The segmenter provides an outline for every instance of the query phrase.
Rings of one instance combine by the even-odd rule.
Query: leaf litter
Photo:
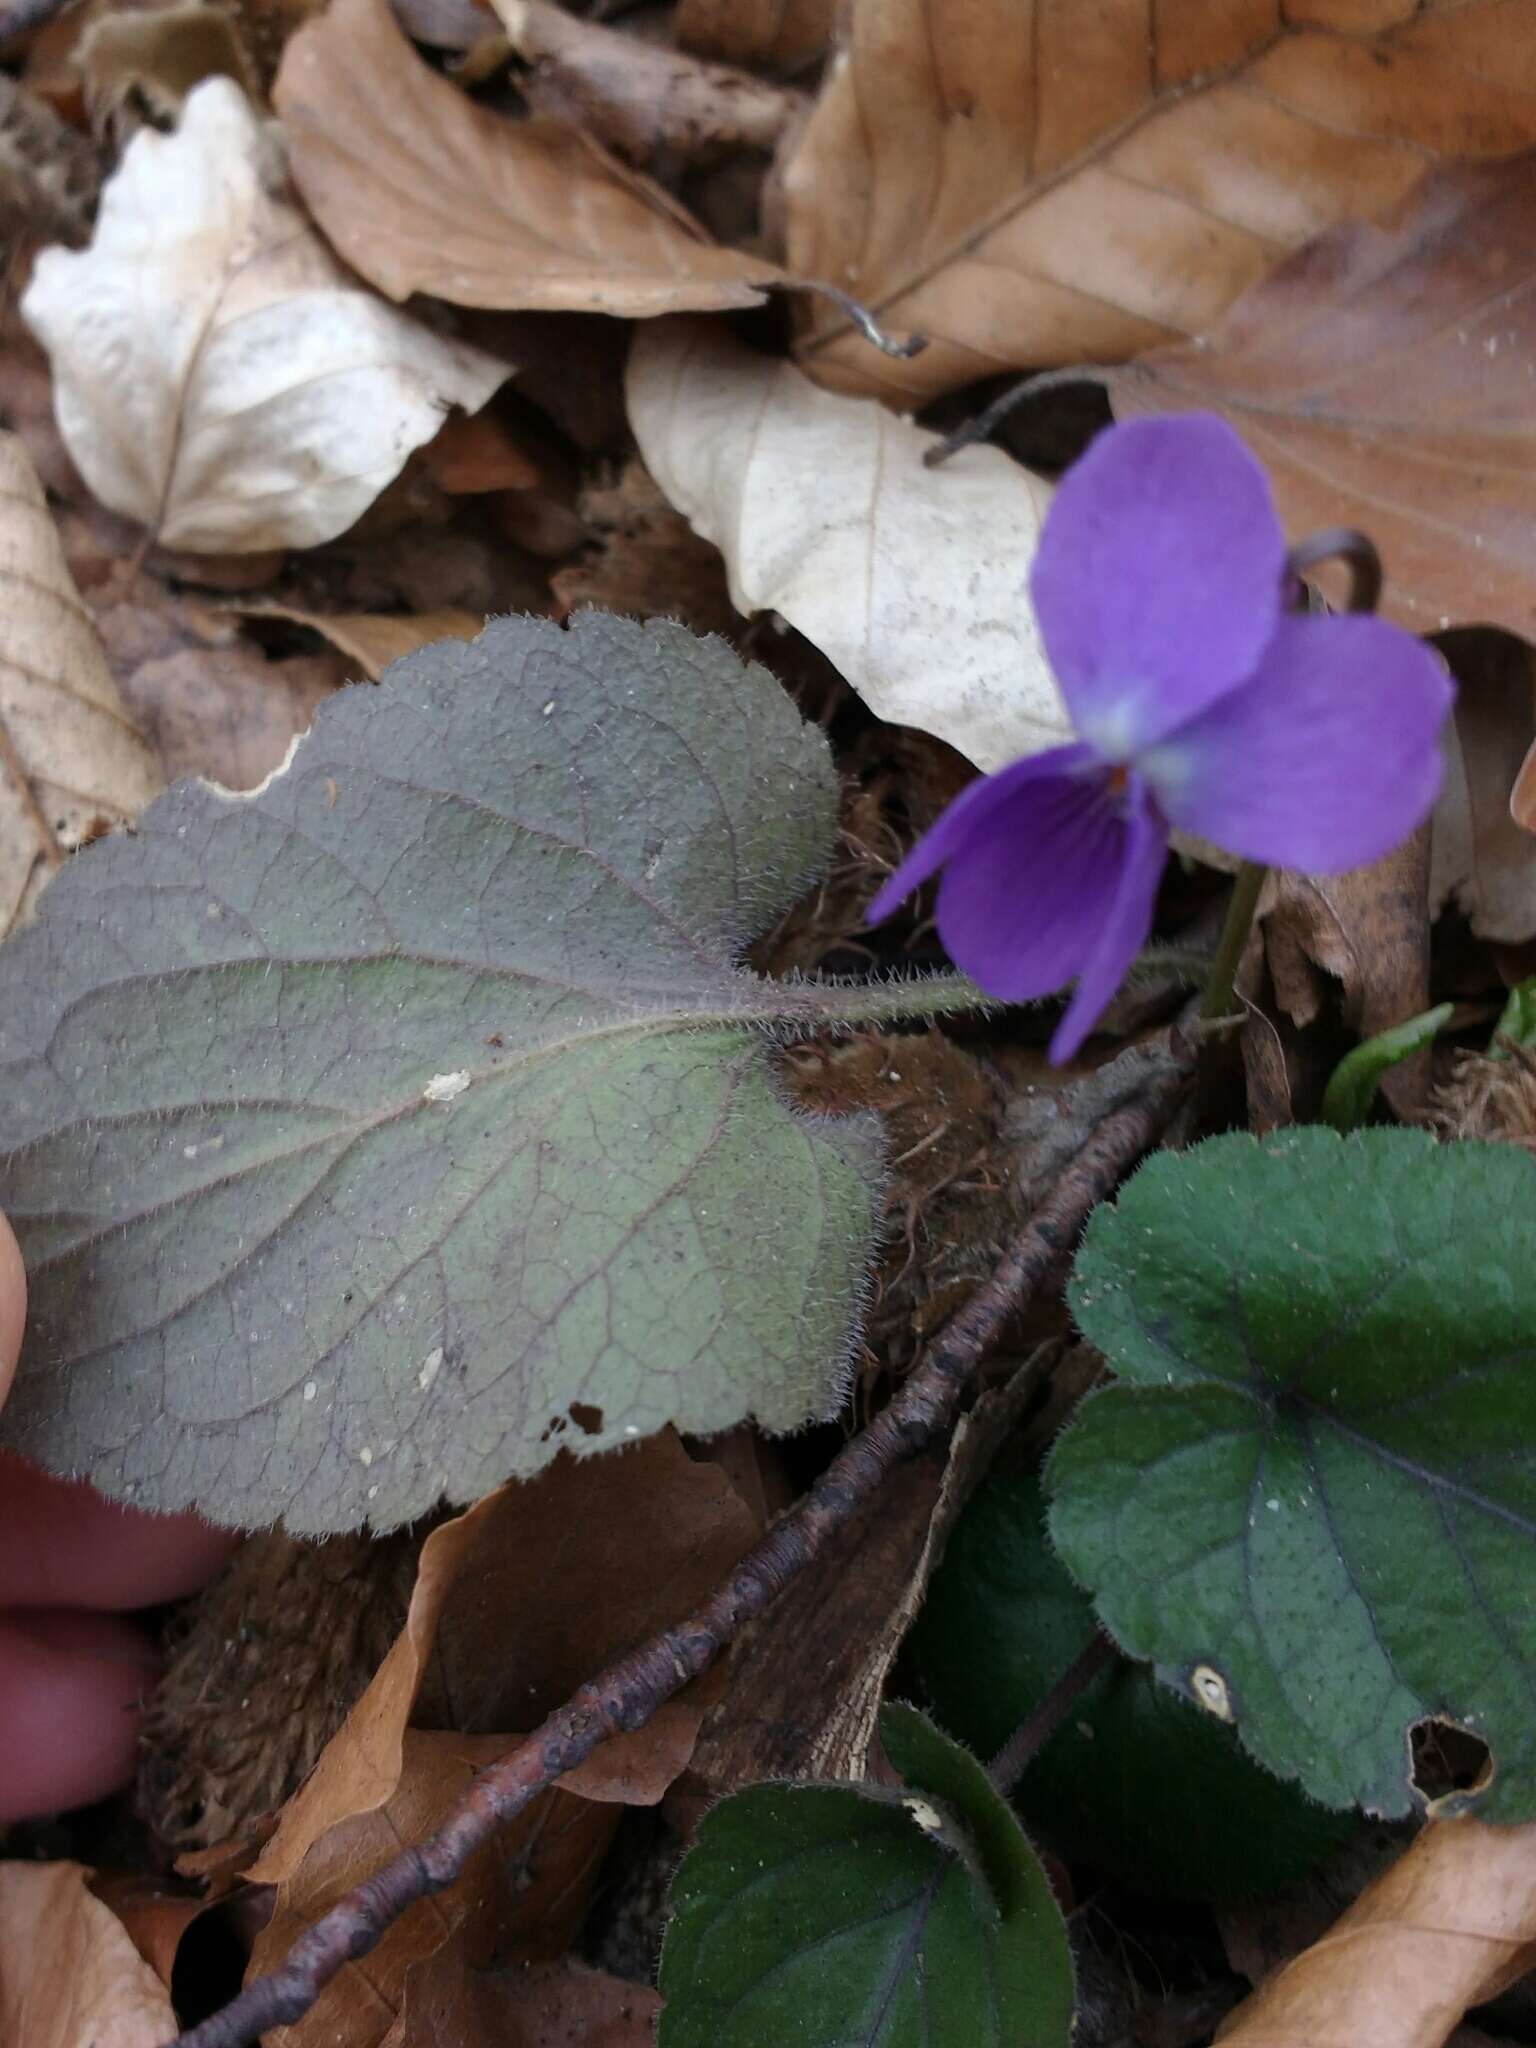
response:
[[[292,2047],[717,2039],[724,1996],[743,2048],[802,2023],[898,2040],[915,1980],[869,1974],[857,1927],[906,1928],[902,1873],[924,1890],[930,2022],[970,2040],[984,1953],[1043,2039],[1065,2023],[1061,1907],[1078,1904],[1078,2040],[1514,2042],[1528,2033],[1528,1825],[1533,1784],[1518,1712],[1532,1461],[1521,1316],[1536,1094],[1518,989],[1536,975],[1526,301],[1536,13],[1515,4],[1240,11],[1044,8],[1030,36],[993,0],[474,6],[246,0],[24,23],[0,72],[0,212],[15,243],[0,328],[0,566],[13,596],[0,651],[0,883],[14,940],[0,985],[6,1199],[32,1266],[32,1337],[0,1428],[59,1468],[255,1531],[213,1587],[161,1620],[166,1674],[147,1702],[135,1805],[17,1829],[0,1870],[0,2032],[48,2048],[235,2043],[196,2024],[311,1930],[340,1966],[264,2024]],[[1434,643],[1459,685],[1434,821],[1367,869],[1272,876],[1238,975],[1243,1030],[1209,1037],[1155,1167],[1084,1184],[1101,1209],[1065,1294],[1082,1208],[996,1323],[961,1431],[851,1497],[833,1452],[883,1460],[881,1429],[1100,1141],[1188,1071],[1175,1020],[1211,955],[1229,882],[1220,849],[1177,840],[1147,954],[1070,1067],[1045,1056],[1060,1003],[997,1007],[952,978],[929,891],[871,930],[868,905],[971,781],[1069,737],[1027,582],[1058,479],[1104,417],[1081,389],[1042,387],[985,446],[931,459],[1009,374],[1056,364],[1104,387],[1115,414],[1222,414],[1264,462],[1286,532],[1362,528],[1385,560],[1384,613]],[[738,1905],[704,1811],[724,1793],[751,1858],[812,1801],[901,1826],[782,1916]],[[512,1756],[528,1798],[358,1950],[353,1888],[485,1802]],[[1161,1182],[1193,1140],[1249,1127],[1298,1165],[1296,1193],[1186,1217]],[[1425,1051],[1386,1072],[1342,1202],[1311,1131],[1341,1059],[1429,1014],[1446,1019]],[[1220,1400],[1222,1318],[1192,1328],[1214,1244],[1255,1316],[1249,1425],[1175,1448],[1181,1403]],[[1102,1265],[1147,1213],[1179,1358],[1154,1371],[1110,1329]],[[1040,1713],[1056,1716],[1017,1794],[1041,1855],[1027,1866],[954,1735],[1012,1753]],[[998,1508],[1056,1439],[1060,1563]],[[1256,1600],[1244,1610],[1210,1528],[1242,1493]],[[1339,1316],[1355,1332],[1339,1390],[1287,1379]],[[1419,1243],[1414,1275],[1369,1306],[1370,1232]],[[1051,1681],[1108,1626],[1122,1658],[1073,1704]],[[1292,1510],[1289,1461],[1330,1488],[1331,1532]],[[1293,1775],[1326,1798],[1405,1813],[1389,1831],[1300,1803]],[[609,1739],[563,1768],[569,1700]],[[1309,566],[1321,602],[1348,603],[1345,577]],[[1343,1572],[1354,1607],[1307,1608]]]

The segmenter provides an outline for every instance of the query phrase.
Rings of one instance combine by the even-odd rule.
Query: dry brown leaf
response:
[[[451,1889],[417,1902],[395,1921],[362,1963],[349,1964],[328,1984],[303,2020],[263,2035],[270,2048],[376,2048],[389,2035],[402,2005],[408,1973],[460,1932],[455,1950],[468,1964],[487,1961],[491,1950],[511,1947],[543,1956],[559,1952],[575,1933],[592,1879],[616,1824],[618,1814],[556,1789],[542,1795],[475,1855]],[[255,1941],[250,1964],[252,1976],[272,1968],[312,1921],[399,1850],[432,1831],[479,1771],[506,1747],[505,1737],[452,1735],[411,1730],[404,1735],[398,1784],[383,1806],[350,1814],[319,1834],[293,1873],[279,1883],[270,1922]]]
[[[513,123],[475,104],[415,57],[383,0],[333,0],[324,17],[305,26],[289,43],[273,94],[289,134],[295,180],[327,235],[354,268],[397,301],[423,291],[463,306],[590,311],[645,316],[682,309],[713,310],[758,302],[762,286],[781,275],[772,265],[690,236],[675,216],[648,204],[600,162],[573,131],[540,117]]]
[[[830,45],[838,0],[679,0],[673,29],[679,46],[702,55],[783,74],[798,73],[822,58]]]
[[[662,2000],[651,1988],[568,1961],[525,1969],[474,1970],[455,1943],[448,1943],[428,1962],[410,1972],[402,2014],[381,2048],[513,2048],[651,2048]]]
[[[153,1971],[161,1986],[169,1993],[178,1952],[187,1929],[207,1910],[208,1902],[204,1897],[166,1886],[145,1871],[98,1872],[90,1878],[90,1890],[120,1922],[137,1952]]]
[[[832,65],[818,106],[785,170],[788,264],[797,275],[824,278],[856,294],[888,328],[930,336],[929,349],[907,363],[880,356],[822,309],[802,342],[805,365],[819,380],[907,406],[990,373],[1076,362],[1118,362],[1151,346],[1209,332],[1236,296],[1300,244],[1347,217],[1380,218],[1437,157],[1498,157],[1536,144],[1536,0],[1372,0],[1311,0],[1300,19],[1279,0],[1112,0],[1088,10],[1077,0],[1041,0],[1026,18],[1014,0],[854,0],[850,46]]]
[[[1359,1896],[1322,1939],[1286,1964],[1228,2017],[1216,2036],[1224,2048],[1441,2048],[1467,2008],[1494,1996],[1536,1964],[1536,1824],[1498,1827],[1467,1818],[1428,1823],[1405,1854]]]
[[[122,141],[137,130],[146,114],[159,126],[173,126],[189,93],[209,76],[228,77],[255,99],[261,84],[234,17],[225,7],[202,0],[177,0],[169,6],[116,10],[94,16],[83,28],[73,58],[83,80],[87,108],[95,129],[110,128]]]
[[[493,0],[516,52],[538,68],[539,82],[574,119],[624,155],[642,162],[662,152],[683,163],[707,162],[738,148],[773,149],[787,123],[803,111],[802,96],[743,71],[701,61],[698,57],[577,18],[547,0]]]
[[[1512,795],[1536,732],[1536,650],[1508,635],[1468,631],[1447,635],[1441,646],[1457,677],[1458,691],[1453,720],[1447,730],[1447,779],[1435,814],[1430,899],[1435,915],[1452,899],[1467,913],[1474,932],[1489,939],[1520,943],[1536,934],[1536,839],[1511,817]]]
[[[247,618],[280,618],[310,629],[322,636],[370,679],[376,681],[389,663],[428,644],[445,639],[472,640],[485,628],[486,617],[452,607],[411,615],[346,613],[324,614],[275,602],[252,603],[229,607]]]
[[[1383,609],[1420,633],[1474,620],[1529,634],[1536,623],[1536,505],[1528,484],[1536,457],[1530,378],[1536,331],[1536,151],[1504,163],[1457,166],[1431,174],[1380,227],[1354,221],[1331,230],[1252,287],[1199,344],[1157,351],[1105,378],[1119,416],[1197,409],[1219,412],[1242,434],[1267,467],[1284,525],[1294,535],[1339,524],[1368,531],[1387,565]],[[1536,8],[1523,31],[1536,51]]]
[[[674,506],[724,552],[733,601],[740,612],[777,611],[818,648],[879,717],[937,735],[986,770],[1071,738],[1070,724],[1045,657],[1025,585],[1029,562],[1051,494],[1049,485],[994,448],[972,447],[938,470],[923,465],[937,437],[871,403],[855,403],[817,387],[792,364],[751,350],[715,323],[677,321],[651,325],[637,333],[626,381],[630,418],[647,467]]]
[[[1369,1037],[1422,1013],[1429,1007],[1429,894],[1430,832],[1426,826],[1377,863],[1336,875],[1316,877],[1276,870],[1268,881],[1261,911],[1268,960],[1278,1002],[1295,1023],[1306,1027],[1322,1012],[1325,1001],[1324,973],[1341,983],[1344,1021],[1362,1037]],[[1416,1056],[1387,1070],[1381,1088],[1400,1116],[1417,1116],[1426,1106],[1429,1081],[1427,1056]]]
[[[114,1914],[89,1889],[90,1872],[75,1863],[0,1863],[0,2040],[17,2048],[163,2048],[180,2030],[167,1993]]]
[[[175,134],[140,131],[104,192],[92,245],[83,253],[51,248],[38,259],[21,311],[53,360],[56,414],[68,449],[97,498],[174,547],[209,553],[318,545],[351,525],[456,404],[476,411],[510,372],[500,360],[442,336],[358,286],[283,192],[283,167],[274,135],[231,80],[213,77],[191,92]]]
[[[490,406],[474,416],[449,419],[423,453],[424,462],[438,486],[449,495],[483,493],[506,489],[534,489],[543,481],[541,467],[517,439],[507,422]]]
[[[252,789],[284,761],[296,736],[308,729],[318,704],[347,680],[347,665],[340,655],[324,654],[270,662],[246,640],[227,645],[191,646],[117,667],[122,697],[142,726],[167,781],[196,774],[234,790]],[[126,603],[103,611],[100,624],[108,643],[132,646],[141,607]]]
[[[42,886],[75,846],[131,819],[161,788],[152,756],[119,696],[89,613],[76,594],[36,473],[15,436],[0,434],[0,786],[0,934],[29,917]]]
[[[581,493],[576,510],[598,542],[593,552],[553,575],[550,585],[564,615],[586,604],[641,618],[663,616],[678,619],[699,634],[714,632],[734,641],[746,623],[731,603],[723,561],[717,548],[694,533],[686,518],[674,509],[639,460],[632,459],[613,484],[592,485]]]
[[[669,1431],[618,1457],[578,1461],[561,1457],[533,1482],[512,1482],[433,1532],[424,1546],[405,1628],[346,1722],[284,1814],[279,1829],[251,1873],[254,1882],[284,1882],[336,1816],[381,1806],[398,1782],[405,1731],[410,1720],[471,1731],[526,1730],[616,1653],[681,1615],[728,1569],[757,1533],[752,1518],[720,1470],[690,1460]],[[640,1734],[609,1742],[563,1784],[589,1798],[655,1803],[690,1752],[703,1706],[675,1700]]]

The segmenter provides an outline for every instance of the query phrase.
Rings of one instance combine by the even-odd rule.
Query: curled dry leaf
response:
[[[289,134],[295,180],[324,231],[353,267],[396,300],[422,291],[465,306],[593,311],[633,316],[754,304],[779,273],[772,265],[695,238],[672,213],[659,211],[603,165],[574,132],[545,119],[510,122],[478,106],[415,57],[384,0],[334,0],[323,17],[306,25],[289,42],[273,96]]]
[[[138,130],[146,113],[156,126],[173,127],[191,90],[211,76],[228,77],[254,98],[259,92],[259,79],[233,13],[206,0],[175,0],[172,5],[112,11],[96,15],[81,31],[73,60],[83,79],[86,104],[94,127],[115,129],[121,139]]]
[[[114,1913],[89,1891],[89,1870],[70,1862],[42,1863],[0,1862],[0,2040],[23,2048],[163,2048],[179,2031],[168,1994]]]
[[[986,770],[1063,741],[1071,730],[1044,655],[1025,586],[1028,564],[1050,496],[1050,486],[995,449],[974,447],[935,471],[921,459],[938,438],[870,403],[855,403],[817,388],[790,363],[760,355],[713,326],[678,321],[639,332],[626,380],[630,416],[645,462],[673,505],[724,552],[733,602],[742,613],[775,610],[816,645],[881,718],[937,735]]]
[[[1466,2009],[1496,1995],[1536,1964],[1536,1823],[1506,1828],[1464,1818],[1428,1823],[1402,1858],[1372,1883],[1320,1941],[1288,1962],[1231,2015],[1216,2037],[1227,2048],[1440,2048]]]
[[[94,240],[86,252],[45,251],[22,303],[24,316],[53,359],[56,411],[66,445],[95,494],[110,508],[142,523],[166,545],[206,553],[317,545],[351,525],[455,405],[476,410],[509,373],[506,363],[438,335],[357,286],[283,192],[283,172],[273,136],[232,81],[215,77],[191,93],[176,133],[140,132],[105,191]]]
[[[1455,165],[1429,175],[1381,226],[1353,220],[1321,236],[1244,294],[1213,332],[1191,345],[1159,350],[1105,378],[1119,416],[1197,409],[1219,412],[1243,435],[1267,468],[1285,526],[1295,535],[1338,524],[1368,530],[1387,566],[1383,609],[1420,633],[1471,620],[1530,635],[1536,625],[1536,598],[1529,567],[1536,550],[1536,508],[1529,487],[1536,446],[1530,398],[1536,315],[1536,150],[1504,163]]]
[[[1113,0],[1087,13],[1077,0],[1040,0],[1026,27],[1015,0],[976,0],[959,11],[932,0],[853,0],[851,38],[786,169],[788,265],[853,290],[887,327],[927,334],[930,348],[907,363],[877,355],[825,311],[805,335],[804,362],[817,379],[907,405],[990,373],[1082,361],[1112,361],[1211,329],[1233,299],[1300,243],[1349,216],[1379,217],[1437,156],[1502,156],[1536,143],[1536,82],[1510,55],[1528,47],[1536,0],[1375,0],[1311,0],[1301,20],[1279,0],[1213,7],[1196,0]]]
[[[0,780],[0,933],[26,920],[43,885],[76,845],[132,818],[161,786],[152,755],[127,713],[108,668],[95,627],[72,583],[40,484],[19,440],[0,433]]]
[[[685,162],[706,161],[738,147],[771,151],[790,118],[802,110],[803,96],[742,71],[704,62],[694,56],[580,19],[548,0],[494,0],[517,54],[539,68],[540,82],[590,130],[625,156],[644,161],[662,150]]]

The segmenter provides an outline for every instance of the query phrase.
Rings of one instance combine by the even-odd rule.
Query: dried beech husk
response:
[[[383,1538],[357,1534],[308,1543],[274,1530],[254,1536],[237,1552],[218,1581],[172,1620],[166,1670],[146,1716],[138,1789],[140,1809],[168,1856],[210,1850],[241,1835],[259,1842],[266,1817],[275,1814],[302,1782],[375,1672],[404,1623],[420,1549],[431,1524],[424,1523]]]
[[[1464,1054],[1437,1091],[1431,1125],[1445,1137],[1511,1143],[1536,1153],[1536,1050],[1512,1045],[1503,1059],[1479,1053]]]

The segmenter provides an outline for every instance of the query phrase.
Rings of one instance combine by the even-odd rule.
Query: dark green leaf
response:
[[[1429,1715],[1462,1722],[1491,1747],[1496,1770],[1480,1810],[1502,1820],[1536,1815],[1536,1174],[1536,1164],[1515,1148],[1436,1143],[1417,1131],[1371,1130],[1345,1137],[1311,1126],[1259,1141],[1232,1136],[1152,1159],[1092,1224],[1077,1262],[1072,1301],[1080,1324],[1122,1380],[1084,1403],[1048,1466],[1054,1541],[1116,1640],[1210,1709],[1233,1719],[1252,1754],[1326,1803],[1398,1816],[1410,1810],[1409,1729]]]
[[[1021,1779],[1014,1800],[1028,1827],[1040,1829],[1063,1854],[1084,1859],[1131,1888],[1176,1897],[1229,1900],[1293,1883],[1352,1832],[1356,1822],[1319,1807],[1245,1757],[1233,1731],[1156,1682],[1146,1665],[1121,1662],[1095,1679]],[[1090,1642],[1095,1626],[1091,1601],[1075,1585],[1046,1542],[1043,1497],[1035,1474],[993,1467],[955,1527],[907,1646],[914,1670],[941,1720],[981,1754],[995,1754]]]
[[[662,1961],[659,2048],[758,2048],[783,2042],[813,2048],[1065,2048],[1071,2033],[1073,1982],[1065,1929],[1040,1865],[979,1763],[910,1709],[896,1707],[881,1716],[884,1747],[908,1778],[906,1793],[855,1785],[763,1785],[725,1799],[706,1816],[676,1879]]]
[[[673,1423],[714,1432],[752,1415],[781,1430],[828,1411],[839,1397],[870,1237],[877,1155],[870,1125],[810,1123],[777,1096],[765,1038],[823,1013],[816,989],[767,983],[738,964],[742,947],[784,909],[828,855],[837,801],[827,747],[766,673],[676,627],[589,614],[568,633],[534,620],[498,620],[473,646],[432,646],[326,703],[288,770],[242,799],[190,782],[149,807],[136,832],[89,849],[48,889],[38,923],[8,946],[0,992],[0,1200],[18,1224],[32,1281],[32,1329],[4,1431],[11,1444],[148,1508],[198,1506],[219,1522],[390,1526],[543,1465],[563,1445],[591,1452]]]

